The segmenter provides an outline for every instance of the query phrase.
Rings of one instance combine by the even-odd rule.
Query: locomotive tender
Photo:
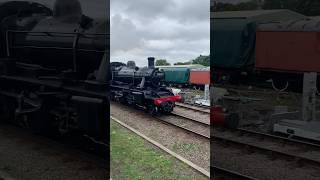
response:
[[[62,1],[64,0],[56,0],[53,10],[39,3],[23,1],[11,1],[0,4],[0,119],[19,125],[27,127],[38,133],[54,132],[60,135],[72,132],[80,133],[103,141],[109,136],[109,111],[109,98],[108,73],[109,67],[109,17],[99,20],[83,15],[80,3],[76,0]]]
[[[155,68],[154,63],[155,59],[152,57],[148,57],[148,67],[138,68],[133,61],[129,61],[126,66],[113,66],[112,69],[111,92],[111,97],[115,100],[119,101],[126,104],[140,106],[146,109],[150,114],[155,115],[162,113],[168,113],[172,112],[176,102],[181,100],[181,96],[175,96],[171,91],[166,88],[163,84],[165,74],[157,68]],[[115,65],[121,63],[112,63]]]

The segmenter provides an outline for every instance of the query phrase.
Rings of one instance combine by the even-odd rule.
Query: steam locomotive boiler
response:
[[[102,140],[108,137],[108,124],[109,115],[107,111],[109,104],[108,68],[109,30],[109,21],[107,17],[101,20],[93,19],[83,14],[80,3],[76,0],[56,0],[53,10],[41,4],[33,2],[13,1],[0,4],[0,120],[6,121],[30,128],[37,133],[55,132],[61,135],[72,132],[77,132]]]
[[[119,66],[120,63],[112,63],[116,66],[111,66],[112,71],[111,90],[111,96],[113,99],[129,105],[136,105],[142,107],[146,110],[153,115],[157,115],[163,113],[168,113],[172,112],[176,102],[181,100],[181,96],[176,96],[169,90],[163,85],[163,83],[165,76],[164,72],[159,70],[160,69],[155,68],[154,61],[155,59],[152,57],[148,57],[148,67],[137,68],[134,61],[129,61],[126,66]]]

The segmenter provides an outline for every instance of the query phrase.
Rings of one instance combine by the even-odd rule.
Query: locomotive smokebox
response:
[[[153,57],[149,57],[148,60],[148,67],[154,69],[155,67],[155,58]]]

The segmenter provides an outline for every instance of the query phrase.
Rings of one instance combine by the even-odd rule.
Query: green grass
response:
[[[111,147],[111,175],[112,179],[117,180],[130,179],[134,180],[163,179],[167,180],[174,179],[181,179],[185,180],[192,179],[206,179],[201,175],[195,175],[199,177],[194,177],[194,171],[184,164],[178,161],[172,157],[159,150],[155,149],[143,139],[121,127],[113,121],[111,121],[110,141]]]

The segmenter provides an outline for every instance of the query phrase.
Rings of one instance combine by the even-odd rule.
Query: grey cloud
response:
[[[128,0],[111,0],[111,12],[112,16],[119,16],[122,18],[112,18],[111,22],[111,60],[118,61],[136,60],[138,65],[146,65],[145,57],[154,56],[157,58],[165,58],[172,63],[178,61],[185,61],[193,59],[201,54],[209,54],[210,38],[209,8],[210,2],[206,0],[167,0],[161,1],[139,0],[132,1]],[[123,27],[120,26],[125,19],[131,24],[131,28]],[[114,44],[115,40],[117,44]]]
[[[137,48],[141,47],[143,43],[142,39],[139,35],[138,37],[139,32],[138,32],[136,27],[130,19],[124,19],[121,15],[117,14],[113,16],[112,15],[111,23],[112,21],[111,27],[112,25],[111,40],[111,51],[113,51],[119,49],[124,50],[128,50]]]

